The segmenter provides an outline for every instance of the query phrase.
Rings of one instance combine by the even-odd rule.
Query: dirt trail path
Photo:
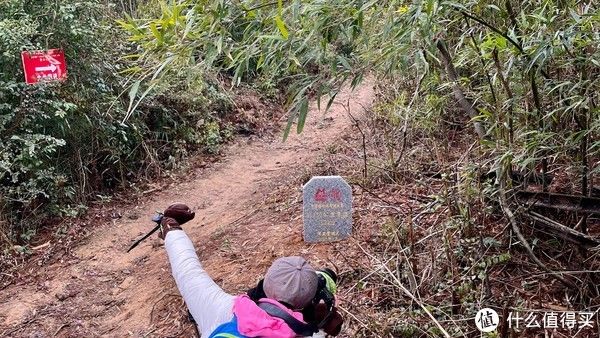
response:
[[[250,143],[240,140],[227,149],[223,161],[197,174],[197,178],[153,195],[134,210],[118,210],[123,214],[122,218],[98,230],[68,256],[57,263],[39,268],[34,278],[24,278],[0,292],[0,336],[17,337],[126,337],[156,336],[149,330],[158,298],[164,297],[165,285],[173,286],[165,253],[157,239],[149,239],[128,254],[124,253],[131,240],[153,227],[148,218],[157,210],[161,210],[174,201],[184,201],[197,211],[197,217],[184,227],[197,246],[202,245],[201,239],[216,238],[224,227],[232,227],[231,231],[237,230],[232,222],[249,217],[253,207],[263,202],[269,183],[278,182],[313,165],[319,156],[352,125],[341,103],[349,101],[353,116],[363,114],[363,107],[371,104],[374,94],[368,83],[351,92],[341,92],[325,119],[313,106],[303,135],[292,134],[285,144],[280,139],[255,141]],[[259,239],[266,247],[285,246],[277,237],[265,235]],[[213,262],[206,268],[224,263],[213,257]]]

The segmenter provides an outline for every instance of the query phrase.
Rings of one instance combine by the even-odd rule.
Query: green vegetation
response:
[[[280,87],[287,95],[286,105],[292,107],[288,131],[293,121],[297,119],[297,132],[302,131],[307,112],[309,96],[315,95],[319,98],[326,93],[332,96],[323,106],[328,108],[344,80],[352,78],[353,86],[358,83],[366,70],[354,76],[357,71],[350,65],[358,62],[353,55],[354,45],[362,30],[364,13],[354,1],[337,1],[333,2],[315,1],[272,2],[250,1],[231,3],[227,1],[169,2],[156,1],[162,10],[158,18],[122,20],[120,25],[130,33],[130,39],[139,45],[141,52],[132,54],[131,58],[139,64],[130,70],[138,74],[148,90],[161,83],[161,78],[169,78],[168,70],[183,67],[200,70],[206,73],[220,72],[229,75],[235,85],[243,81],[255,84],[264,91]],[[140,89],[136,85],[131,88],[131,93],[137,93]]]
[[[181,159],[198,150],[217,151],[219,145],[232,134],[220,117],[231,110],[231,99],[216,81],[201,80],[194,71],[171,75],[171,81],[154,90],[135,110],[136,114],[128,117],[129,98],[123,91],[132,82],[124,70],[129,67],[125,56],[134,49],[115,22],[115,6],[108,7],[95,1],[37,3],[10,0],[0,2],[0,245],[26,244],[44,224],[54,224],[56,217],[75,216],[85,209],[88,202],[139,179],[155,177],[165,170],[179,166]],[[38,50],[61,47],[65,52],[69,78],[65,83],[25,85],[21,67],[20,54],[22,50]]]
[[[487,169],[519,167],[530,169],[542,162],[546,171],[550,162],[569,162],[590,175],[590,160],[598,155],[600,143],[589,141],[596,138],[600,127],[597,106],[599,53],[597,29],[599,14],[591,3],[537,1],[525,3],[514,2],[474,1],[463,3],[444,1],[359,1],[280,1],[274,2],[246,1],[230,4],[226,1],[162,3],[162,16],[157,19],[132,19],[121,22],[144,52],[132,56],[141,63],[155,66],[137,68],[152,87],[159,75],[172,64],[229,72],[235,83],[258,78],[269,84],[283,87],[289,94],[287,104],[292,107],[291,120],[298,118],[298,131],[302,130],[308,96],[334,95],[342,82],[349,81],[354,86],[370,73],[387,80],[392,87],[394,109],[419,113],[395,117],[424,125],[440,119],[452,120],[463,125],[473,124],[485,151],[489,151]]]

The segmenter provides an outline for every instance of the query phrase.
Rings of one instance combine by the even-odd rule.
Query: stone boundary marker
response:
[[[352,190],[349,184],[340,176],[314,176],[303,186],[303,220],[304,228],[303,233],[305,242],[313,243],[316,242],[327,242],[343,240],[351,235],[352,231]]]

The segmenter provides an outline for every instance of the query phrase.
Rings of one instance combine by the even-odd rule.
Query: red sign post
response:
[[[65,80],[67,75],[65,59],[63,50],[57,49],[52,49],[47,51],[23,51],[21,54],[26,83],[29,84],[33,84],[42,81],[61,81]]]

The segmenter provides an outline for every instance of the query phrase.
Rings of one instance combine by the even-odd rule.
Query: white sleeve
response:
[[[208,337],[218,326],[231,320],[233,315],[233,306],[234,296],[226,293],[216,284],[203,268],[199,260],[192,242],[184,231],[176,230],[172,230],[167,233],[165,240],[165,246],[171,266],[173,276],[176,282],[178,288],[187,306],[199,327],[203,337]]]

